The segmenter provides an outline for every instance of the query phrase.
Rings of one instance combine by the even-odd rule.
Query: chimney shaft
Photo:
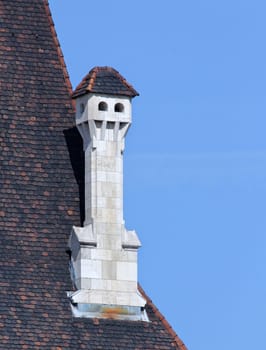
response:
[[[102,102],[104,96],[87,96],[82,100],[85,100],[85,108],[83,118],[77,118],[77,126],[84,140],[85,162],[85,220],[84,225],[95,223],[123,224],[123,153],[125,141],[125,136],[131,122],[131,106],[129,98],[120,99],[113,98],[105,96],[106,111],[102,111],[98,109]],[[123,108],[123,112],[114,112],[115,107],[118,103]]]
[[[131,96],[127,96],[106,92],[105,85],[110,86],[110,73],[112,77],[112,85],[121,84],[121,77],[118,72],[108,68],[108,74],[99,75],[100,85],[106,93],[92,92],[86,93],[76,96],[76,123],[83,140],[85,156],[85,215],[84,228],[73,227],[69,242],[71,253],[72,278],[78,291],[72,297],[76,304],[85,305],[107,305],[111,307],[128,308],[137,308],[137,314],[141,315],[140,308],[145,305],[145,301],[140,295],[137,289],[137,249],[141,246],[135,231],[126,230],[123,217],[123,153],[125,142],[125,136],[131,123]],[[97,81],[97,72],[93,79]],[[121,313],[125,315],[125,310]]]

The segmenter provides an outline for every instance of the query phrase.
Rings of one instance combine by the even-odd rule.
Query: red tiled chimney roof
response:
[[[117,95],[133,97],[139,95],[137,91],[128,83],[124,77],[122,77],[118,71],[111,67],[94,67],[82,80],[73,93],[72,97],[76,98],[85,94],[90,93],[95,93],[111,95]]]

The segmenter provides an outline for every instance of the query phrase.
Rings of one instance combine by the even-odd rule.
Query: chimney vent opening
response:
[[[115,112],[121,112],[119,113],[124,112],[124,105],[120,103],[116,103],[114,108]]]
[[[108,106],[106,102],[102,101],[98,104],[98,110],[101,111],[107,111],[108,110]]]

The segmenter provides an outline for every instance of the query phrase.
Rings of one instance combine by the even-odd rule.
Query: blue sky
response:
[[[139,279],[143,287],[190,350],[266,349],[266,280],[265,276],[266,260],[266,78],[265,20],[266,4],[262,0],[186,1],[175,0],[157,1],[94,1],[82,0],[70,1],[50,0],[50,6],[72,83],[74,88],[93,66],[107,65],[115,67],[141,94],[133,100],[133,124],[127,136],[124,177],[124,214],[127,227],[136,230],[143,244],[139,256]]]

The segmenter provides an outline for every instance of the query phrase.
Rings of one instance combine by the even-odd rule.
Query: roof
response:
[[[83,220],[83,177],[84,171],[82,141],[74,125],[74,113],[70,93],[71,87],[46,0],[12,0],[0,0],[1,26],[0,31],[0,108],[1,112],[0,123],[0,266],[0,331],[1,347],[8,350],[33,349],[55,350],[94,349],[173,349],[186,350],[184,345],[149,299],[147,297],[147,311],[151,322],[141,322],[76,318],[72,316],[66,292],[73,289],[68,268],[67,241],[73,225],[79,225]]]
[[[72,97],[76,98],[85,94],[90,93],[94,93],[112,95],[119,95],[123,96],[134,97],[138,95],[138,92],[128,83],[124,77],[122,77],[118,71],[111,67],[94,67],[82,80],[73,93]]]

